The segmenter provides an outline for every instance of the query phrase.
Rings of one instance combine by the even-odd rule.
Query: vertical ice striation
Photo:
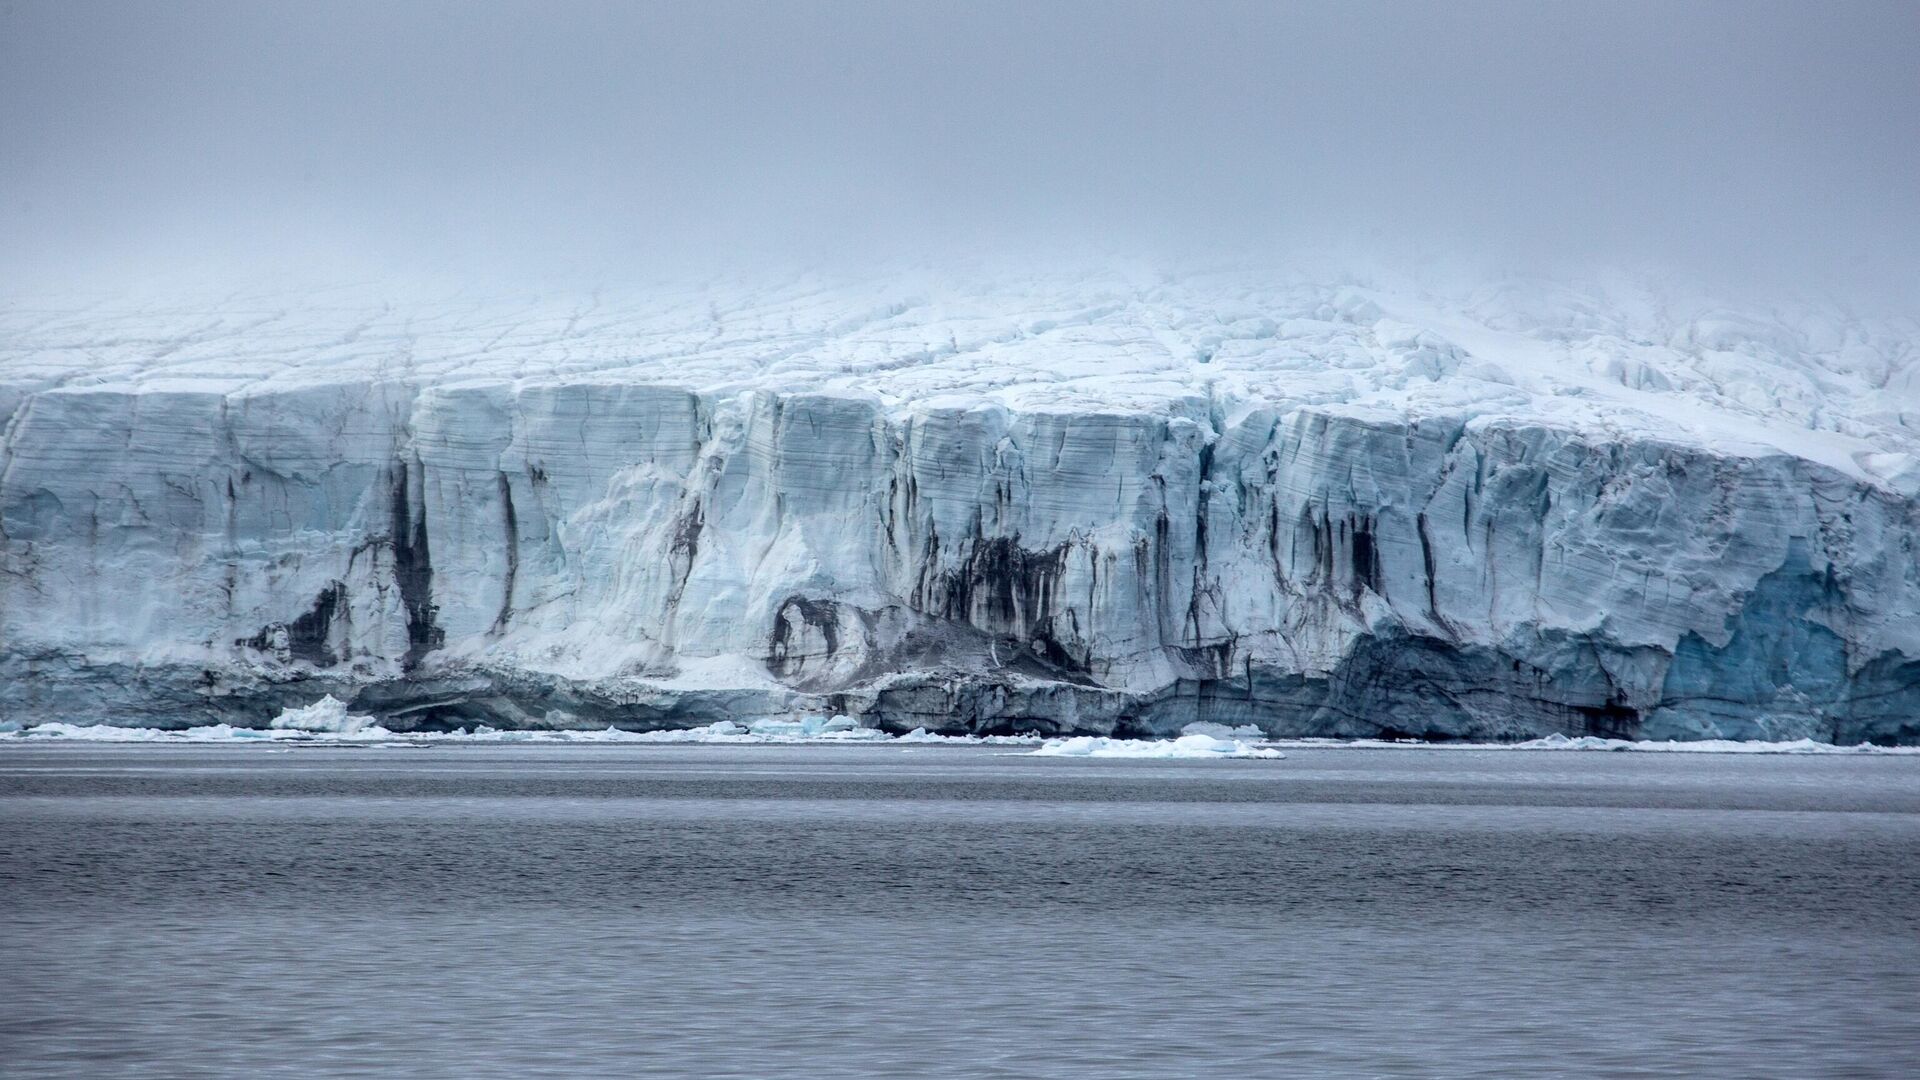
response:
[[[1781,322],[1614,313],[1568,303],[1559,322],[1485,300],[1448,306],[1384,289],[1079,283],[1015,302],[991,291],[867,304],[859,290],[758,293],[735,326],[713,304],[635,308],[631,330],[544,331],[538,311],[472,340],[416,315],[405,335],[342,357],[321,314],[278,334],[312,339],[288,360],[244,362],[266,331],[239,326],[175,363],[136,346],[118,366],[63,361],[19,324],[0,372],[0,710],[9,715],[147,724],[257,722],[330,691],[392,726],[466,724],[665,726],[796,709],[851,713],[897,729],[1167,733],[1200,719],[1288,734],[1500,738],[1559,733],[1628,737],[1920,741],[1920,505],[1914,460],[1920,399],[1911,323]]]

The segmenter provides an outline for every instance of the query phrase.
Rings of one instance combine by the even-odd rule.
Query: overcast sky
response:
[[[1697,274],[1908,290],[1920,257],[1920,4],[1910,2],[1542,3],[903,3],[269,2],[0,0],[0,268],[16,286],[186,268],[239,277],[263,269],[396,278],[415,273],[651,275],[678,265],[1100,251],[1184,256],[1333,247],[1391,260],[1438,250],[1524,268],[1653,263]]]

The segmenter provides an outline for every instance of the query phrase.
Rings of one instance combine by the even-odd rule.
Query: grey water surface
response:
[[[1021,757],[982,747],[455,746],[366,748],[66,746],[0,749],[0,1074],[11,1077],[225,1076],[1174,1077],[1342,1076],[1889,1077],[1920,1075],[1920,757],[1815,757],[1332,749],[1292,751],[1286,761],[1122,762]]]

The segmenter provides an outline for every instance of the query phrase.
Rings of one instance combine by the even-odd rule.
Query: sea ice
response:
[[[1353,749],[1452,752],[1481,751],[1894,755],[1920,756],[1920,747],[1837,746],[1808,739],[1769,742],[1728,740],[1643,741],[1555,736],[1515,743],[1492,743],[1314,739],[1270,740],[1261,745],[1192,730],[1173,740],[1122,739],[1090,736],[1048,739],[1035,735],[993,736],[946,736],[919,729],[896,737],[874,729],[835,723],[836,718],[757,720],[751,726],[725,720],[694,728],[633,732],[615,728],[566,730],[504,730],[485,726],[448,732],[399,734],[342,711],[344,706],[322,702],[282,713],[293,720],[264,729],[218,724],[181,729],[0,721],[0,745],[42,742],[263,744],[320,742],[359,745],[422,745],[454,743],[787,745],[834,743],[1033,747],[1033,756],[1148,759],[1282,758],[1281,749]]]
[[[1769,754],[1847,754],[1870,753],[1920,754],[1920,747],[1884,747],[1867,744],[1840,746],[1808,739],[1782,741],[1712,740],[1678,741],[1632,741],[1588,736],[1576,738],[1556,734],[1511,745],[1514,750],[1551,750],[1708,753]]]
[[[1036,756],[1145,759],[1183,759],[1252,758],[1277,759],[1286,756],[1276,749],[1251,746],[1236,739],[1224,739],[1198,733],[1184,735],[1172,740],[1144,740],[1083,736],[1048,741],[1030,753]]]
[[[352,735],[375,726],[375,717],[350,714],[347,704],[327,694],[309,706],[285,709],[269,723],[269,728],[346,735]]]

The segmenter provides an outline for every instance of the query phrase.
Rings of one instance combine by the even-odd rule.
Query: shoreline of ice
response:
[[[921,728],[900,736],[861,726],[849,716],[772,718],[743,723],[723,721],[697,728],[637,732],[614,729],[501,730],[484,726],[447,732],[396,732],[380,726],[370,717],[353,715],[336,699],[324,698],[306,707],[285,710],[265,728],[244,728],[223,723],[175,730],[52,722],[39,724],[0,721],[0,746],[58,742],[116,744],[336,745],[348,746],[501,744],[754,745],[996,746],[1028,748],[1025,756],[1138,760],[1281,759],[1287,750],[1340,749],[1466,751],[1632,752],[1797,755],[1920,755],[1920,747],[1842,746],[1805,739],[1776,742],[1714,740],[1653,742],[1556,735],[1514,743],[1265,738],[1255,729],[1200,723],[1188,725],[1179,736],[1165,739],[1131,739],[1094,736],[1048,737],[1037,735],[938,735]]]

